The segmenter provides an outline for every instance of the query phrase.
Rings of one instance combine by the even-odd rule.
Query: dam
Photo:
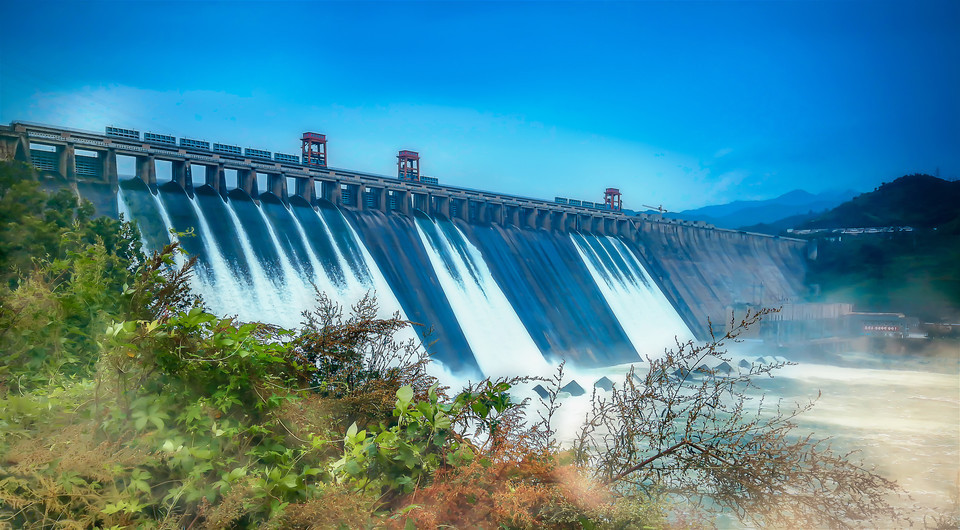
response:
[[[314,303],[314,287],[347,306],[372,290],[387,313],[397,312],[417,324],[415,331],[435,360],[452,372],[489,375],[538,373],[561,358],[582,367],[615,365],[661,354],[678,340],[709,339],[709,324],[720,330],[734,308],[775,307],[804,300],[806,261],[811,251],[806,241],[720,229],[702,223],[671,220],[652,214],[633,214],[601,203],[538,199],[448,185],[420,174],[418,153],[409,150],[398,153],[398,176],[385,176],[327,166],[326,137],[305,132],[302,157],[257,149],[108,127],[105,134],[20,122],[0,127],[0,157],[31,163],[46,188],[68,187],[93,203],[99,213],[137,221],[146,250],[158,249],[172,239],[171,230],[193,234],[180,240],[186,252],[199,258],[193,286],[215,312],[292,327]]]

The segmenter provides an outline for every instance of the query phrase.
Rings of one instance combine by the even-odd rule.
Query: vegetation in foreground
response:
[[[92,216],[89,208],[67,193],[45,196],[17,165],[4,163],[0,170],[0,229],[3,239],[0,274],[0,526],[44,528],[129,527],[188,528],[263,527],[287,528],[366,527],[649,528],[709,525],[719,510],[756,524],[837,527],[895,524],[901,515],[886,502],[896,486],[815,439],[793,433],[794,412],[750,405],[745,393],[752,377],[769,375],[773,368],[756,367],[738,377],[689,377],[709,357],[724,359],[723,346],[758,314],[707,346],[681,345],[646,374],[630,374],[611,393],[594,395],[594,406],[573,446],[558,446],[551,426],[558,410],[563,368],[548,385],[552,391],[535,419],[511,397],[511,388],[525,380],[484,380],[453,394],[425,372],[428,360],[417,344],[393,339],[407,321],[377,318],[375,302],[368,298],[345,310],[319,294],[317,307],[296,331],[211,315],[186,286],[191,264],[174,268],[175,244],[149,257],[141,253],[135,226]]]

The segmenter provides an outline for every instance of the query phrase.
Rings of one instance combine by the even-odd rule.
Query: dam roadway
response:
[[[98,212],[117,217],[117,195],[121,180],[138,179],[151,190],[175,185],[191,196],[203,189],[227,197],[315,206],[328,201],[351,216],[368,210],[411,217],[417,209],[431,217],[448,218],[458,223],[558,232],[577,232],[616,237],[630,242],[670,301],[699,338],[708,337],[708,319],[721,329],[731,309],[746,307],[773,307],[801,301],[806,293],[804,279],[809,251],[807,241],[716,228],[705,223],[666,219],[652,214],[629,215],[620,211],[563,204],[550,201],[434,183],[401,180],[397,178],[332,167],[320,168],[296,163],[154,143],[65,128],[13,121],[9,126],[0,125],[0,158],[19,160],[33,165],[46,188],[69,187],[79,195],[92,201]],[[117,157],[130,157],[135,163],[135,175],[119,175]],[[157,162],[170,163],[170,182],[157,182]]]

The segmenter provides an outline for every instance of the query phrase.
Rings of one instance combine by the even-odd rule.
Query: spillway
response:
[[[135,178],[122,182],[118,209],[139,223],[145,245],[153,251],[171,240],[170,230],[193,233],[180,241],[187,252],[199,258],[193,286],[215,312],[294,328],[314,303],[314,287],[347,307],[368,292],[376,293],[383,317],[396,313],[418,324],[414,329],[432,356],[448,372],[463,376],[548,375],[561,360],[586,368],[617,365],[660,354],[676,342],[693,339],[692,331],[654,280],[629,239],[489,224],[473,224],[415,211],[410,215],[389,214],[376,210],[349,210],[321,200],[315,206],[298,197],[287,200],[262,192],[256,200],[239,189],[223,196],[205,185],[188,194],[174,182],[152,190]]]
[[[648,214],[626,215],[601,203],[561,199],[551,201],[447,185],[425,176],[418,182],[338,168],[264,151],[210,151],[207,144],[184,138],[175,146],[174,139],[108,127],[105,135],[23,122],[0,127],[0,151],[29,164],[35,157],[44,186],[68,187],[93,203],[97,212],[116,217],[122,211],[138,222],[147,249],[157,249],[171,241],[170,231],[189,234],[179,238],[183,249],[198,260],[191,286],[217,312],[294,327],[313,303],[314,287],[347,306],[369,291],[375,291],[385,314],[399,313],[412,322],[435,360],[451,373],[472,374],[536,371],[564,360],[586,368],[614,366],[658,354],[677,340],[711,337],[708,323],[728,322],[731,312],[804,301],[806,260],[816,256],[816,248],[803,241],[713,228],[702,223],[671,220]]]

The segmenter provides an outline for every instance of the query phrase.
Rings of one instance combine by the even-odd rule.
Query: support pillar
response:
[[[172,180],[180,185],[184,190],[188,189],[188,182],[190,174],[189,161],[172,161],[171,167],[172,171]]]
[[[362,184],[357,184],[356,186],[355,201],[354,199],[355,204],[354,206],[360,211],[364,210],[364,198],[366,191],[366,186]]]
[[[310,204],[314,204],[315,186],[313,176],[306,179],[302,178],[296,178],[296,195],[302,198]]]
[[[68,144],[58,148],[59,161],[58,168],[61,176],[70,181],[76,181],[76,161],[75,148],[73,144]]]
[[[428,213],[431,215],[441,215],[447,218],[450,217],[450,197],[428,194],[429,209]]]
[[[324,183],[329,186],[329,191],[330,191],[328,199],[330,201],[334,204],[338,206],[342,206],[342,194],[341,185],[339,181],[334,181],[333,183]]]
[[[116,150],[112,148],[100,153],[101,159],[102,175],[105,181],[108,182],[111,188],[114,192],[119,189],[119,178],[117,164],[117,159]]]
[[[156,167],[155,158],[151,155],[136,157],[137,170],[136,168],[137,177],[144,181],[147,186],[152,189],[157,187]]]
[[[249,169],[238,169],[237,171],[238,187],[244,191],[253,198],[256,198],[259,193],[259,190],[257,184],[257,175],[255,170]]]
[[[22,133],[17,136],[19,136],[19,140],[16,145],[15,158],[28,164],[32,165],[32,159],[30,151],[30,146],[29,139],[26,133]]]
[[[539,210],[537,216],[537,227],[535,228],[542,229],[549,231],[552,229],[552,212],[549,210]]]
[[[205,185],[212,187],[215,190],[222,195],[225,195],[226,191],[226,184],[224,166],[222,165],[217,165],[215,166],[205,166]]]
[[[281,199],[285,198],[287,194],[286,185],[286,179],[283,174],[271,173],[267,175],[267,190]]]
[[[17,160],[29,163],[29,144],[25,134],[19,134],[15,136],[5,136],[0,139],[0,159],[10,159]]]

